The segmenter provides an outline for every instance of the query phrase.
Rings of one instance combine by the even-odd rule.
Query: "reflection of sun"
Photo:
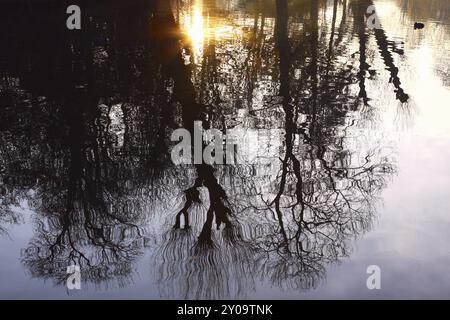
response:
[[[183,24],[193,49],[195,62],[197,62],[197,57],[201,56],[202,54],[204,38],[204,27],[203,12],[202,4],[201,0],[195,0],[194,4],[192,7],[192,12],[184,17],[184,22]]]
[[[205,44],[227,39],[232,39],[242,35],[242,29],[217,16],[210,16],[209,8],[205,8],[202,0],[193,0],[193,3],[188,10],[184,12],[180,18],[180,25],[190,44],[193,53],[194,63],[198,63],[202,58]]]

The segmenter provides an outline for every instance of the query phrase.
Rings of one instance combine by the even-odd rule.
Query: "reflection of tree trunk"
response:
[[[367,92],[366,93],[365,83],[365,79],[366,71],[368,67],[368,65],[366,62],[366,47],[367,37],[363,29],[359,34],[359,41],[360,47],[359,45],[360,57],[360,63],[358,75],[360,91],[359,92],[359,98],[362,98],[364,104],[367,105],[368,101]]]
[[[332,23],[331,30],[329,45],[329,61],[332,56],[332,50],[335,33],[336,21],[337,16],[337,12],[338,0],[334,0],[333,9]]]
[[[188,67],[184,63],[179,42],[180,38],[180,33],[171,10],[170,1],[158,0],[155,5],[155,11],[152,19],[151,30],[152,37],[155,44],[155,51],[159,60],[164,68],[164,72],[173,78],[175,84],[174,93],[183,107],[182,113],[185,124],[190,131],[193,131],[193,122],[198,119],[201,111],[201,106],[195,102],[195,91],[194,86],[191,80],[191,75]]]
[[[358,76],[357,74],[359,85],[360,90],[358,96],[358,97],[362,99],[364,105],[367,105],[368,99],[365,85],[365,81],[366,77],[365,76],[369,66],[366,61],[366,53],[367,35],[365,31],[366,26],[365,17],[365,10],[364,12],[365,7],[361,6],[357,6],[355,12],[354,22],[355,24],[359,39],[359,50],[360,62]]]
[[[180,32],[176,24],[171,10],[169,1],[163,0],[158,0],[156,6],[155,14],[153,18],[153,35],[160,61],[164,67],[166,72],[174,81],[174,93],[182,107],[183,124],[190,132],[193,137],[193,129],[194,121],[200,119],[202,111],[206,109],[203,105],[197,103],[195,97],[195,89],[192,82],[189,68],[185,65],[182,56],[178,36]],[[230,226],[230,222],[228,218],[231,212],[229,208],[225,206],[227,199],[225,191],[219,184],[213,173],[213,168],[208,165],[202,164],[196,166],[197,173],[198,177],[193,188],[197,188],[203,184],[208,189],[210,202],[210,207],[208,211],[207,218],[199,238],[200,243],[212,244],[211,235],[212,221],[214,217],[219,228],[223,222],[226,226]],[[177,216],[176,220],[175,227],[179,227],[179,214],[184,213],[187,218],[187,211],[193,203],[187,194],[187,200],[185,205]],[[207,122],[204,126],[210,126]],[[192,188],[186,192],[192,192]]]
[[[399,76],[398,77],[399,69],[395,65],[392,55],[388,50],[389,45],[385,31],[381,28],[376,28],[374,31],[376,40],[380,51],[380,53],[387,68],[390,73],[390,80],[394,85],[397,99],[403,103],[407,102],[409,100],[409,96],[404,91],[401,87],[401,82]],[[360,4],[362,8],[366,8],[371,5],[374,5],[372,0],[366,0]]]
[[[282,98],[285,115],[285,133],[286,153],[282,165],[282,172],[279,190],[273,202],[275,205],[275,209],[285,247],[288,251],[288,238],[283,221],[283,217],[280,206],[280,201],[285,189],[287,173],[291,162],[292,162],[294,174],[297,180],[296,189],[297,204],[301,204],[300,217],[301,222],[303,219],[304,206],[303,199],[303,183],[300,169],[300,163],[293,153],[293,146],[295,139],[296,122],[294,116],[293,107],[291,103],[289,80],[290,57],[289,50],[289,41],[287,35],[288,9],[286,0],[277,0],[276,38],[279,54],[280,76],[280,95]],[[294,220],[298,222],[293,211]]]
[[[343,0],[343,8],[342,10],[343,12],[339,28],[338,35],[336,42],[336,46],[340,44],[343,38],[344,32],[344,28],[346,23],[347,13],[347,0]]]
[[[258,10],[255,10],[254,22],[251,40],[250,43],[250,47],[246,64],[248,67],[246,70],[246,76],[248,85],[247,90],[247,108],[251,108],[253,100],[253,95],[256,85],[258,72],[261,68],[261,58],[263,43],[264,34],[265,18],[264,12],[261,13],[261,20],[260,25],[258,30],[260,12],[263,10],[258,2]],[[251,64],[247,61],[251,59]]]
[[[319,35],[318,24],[318,1],[314,0],[311,0],[311,14],[310,18],[311,36],[311,62],[309,70],[310,71],[312,96],[310,101],[309,113],[312,114],[311,124],[310,131],[310,136],[313,137],[316,135],[316,118],[318,98],[318,39]]]
[[[280,209],[280,200],[285,188],[288,163],[293,148],[292,143],[293,145],[293,111],[290,103],[289,82],[289,69],[290,61],[288,31],[288,9],[286,0],[277,0],[276,4],[277,14],[275,29],[276,35],[276,43],[278,47],[280,76],[280,95],[282,99],[283,108],[285,113],[285,123],[286,131],[285,135],[286,153],[282,168],[282,175],[280,183],[280,188],[278,193],[274,200],[277,217],[284,243],[287,247],[288,239],[284,225],[282,213]]]
[[[329,86],[330,75],[329,75],[331,67],[333,56],[333,45],[335,33],[336,20],[337,10],[338,0],[334,0],[333,9],[332,23],[331,27],[331,31],[328,49],[327,60],[326,71],[324,77],[325,78],[324,85],[325,89],[328,90]]]
[[[385,64],[387,68],[390,73],[391,78],[390,79],[394,85],[396,89],[396,95],[397,99],[404,103],[409,100],[409,95],[405,93],[401,86],[401,82],[399,76],[398,77],[399,69],[395,65],[391,54],[388,49],[388,43],[386,35],[383,29],[376,29],[375,34],[376,40],[381,54]]]

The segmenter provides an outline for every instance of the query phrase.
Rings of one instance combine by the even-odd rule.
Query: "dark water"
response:
[[[81,1],[82,31],[66,30],[66,4],[57,1],[1,2],[0,74],[0,298],[226,298],[450,298],[450,106],[450,1],[444,0],[323,0],[233,0]],[[171,133],[180,126],[192,131],[193,120],[202,120],[204,128],[216,128],[234,136],[240,157],[234,165],[173,165]],[[71,264],[81,267],[82,290],[66,289],[67,267]],[[372,264],[381,268],[381,290],[368,290],[366,268]],[[375,4],[383,28],[370,31],[365,22],[365,11],[371,4]],[[414,22],[423,22],[426,28],[414,31]]]

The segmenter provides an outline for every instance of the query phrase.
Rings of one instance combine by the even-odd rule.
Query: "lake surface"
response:
[[[450,299],[450,0],[190,0],[112,1],[81,3],[81,30],[66,29],[66,8],[58,1],[2,2],[0,13],[0,74],[0,299],[327,299]],[[180,127],[193,134],[196,120],[206,129],[217,129],[233,142],[225,145],[232,155],[220,164],[174,164],[172,133]],[[69,266],[79,266],[81,273],[81,290],[68,290]],[[381,289],[368,290],[368,266],[379,266]],[[380,27],[369,29],[366,10],[374,4]],[[207,147],[209,140],[196,146],[193,138],[192,149]],[[424,29],[414,29],[415,22],[425,23]],[[217,148],[214,159],[222,161]]]

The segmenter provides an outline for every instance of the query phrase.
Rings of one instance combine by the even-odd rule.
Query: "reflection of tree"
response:
[[[159,101],[166,101],[168,94],[163,85],[151,86],[153,66],[147,54],[138,54],[147,38],[137,32],[131,32],[135,37],[124,34],[125,29],[140,30],[145,27],[147,7],[144,2],[125,7],[118,2],[98,7],[84,6],[86,16],[93,15],[95,19],[87,19],[82,32],[63,34],[56,32],[59,14],[44,6],[42,10],[51,18],[43,19],[44,14],[33,16],[40,23],[40,29],[33,28],[30,21],[19,20],[14,30],[32,43],[41,41],[45,45],[23,51],[23,56],[9,56],[8,67],[27,65],[22,61],[31,61],[31,68],[10,68],[2,78],[2,99],[9,101],[3,111],[1,126],[1,138],[7,140],[7,147],[1,150],[7,172],[11,177],[3,180],[7,197],[18,197],[17,193],[26,188],[34,190],[33,208],[38,212],[35,217],[35,235],[21,257],[33,276],[53,279],[60,283],[66,276],[66,267],[72,264],[81,265],[84,280],[99,283],[110,280],[118,280],[122,285],[131,274],[135,259],[140,255],[147,238],[143,234],[142,226],[146,204],[136,196],[146,186],[145,192],[157,200],[164,197],[165,190],[148,187],[149,181],[161,179],[156,170],[149,169],[148,164],[156,168],[164,161],[165,153],[151,152],[165,147],[165,138],[160,130],[166,126],[155,121],[156,118],[166,121],[167,114],[151,108]],[[18,5],[11,11],[20,16],[22,7]],[[146,97],[147,90],[154,92],[155,101]],[[136,132],[141,135],[136,143]],[[150,132],[155,126],[157,133]],[[8,23],[4,28],[12,28]],[[7,42],[12,39],[1,39]]]
[[[155,267],[161,291],[169,297],[218,298],[243,295],[260,277],[278,286],[302,289],[314,287],[324,277],[327,264],[340,261],[350,250],[348,240],[369,230],[373,219],[375,199],[394,169],[391,159],[378,148],[363,149],[354,136],[353,123],[369,99],[367,89],[369,35],[364,28],[364,1],[332,1],[331,24],[323,23],[320,12],[327,9],[328,2],[311,0],[294,1],[276,0],[273,10],[258,1],[238,38],[222,39],[213,35],[205,43],[201,63],[194,66],[186,56],[190,54],[188,42],[182,36],[169,1],[135,1],[130,5],[117,1],[86,7],[87,23],[79,34],[60,34],[50,18],[36,30],[22,19],[13,32],[46,46],[26,47],[22,55],[7,54],[9,70],[2,71],[2,116],[0,136],[6,147],[1,147],[2,201],[0,205],[2,217],[12,217],[8,206],[34,189],[35,233],[21,260],[34,276],[64,281],[66,266],[73,263],[80,265],[85,279],[96,283],[114,279],[124,281],[131,276],[133,266],[146,244],[144,223],[153,218],[148,227],[158,228],[162,215],[167,215],[171,226],[166,226],[155,255]],[[282,129],[283,135],[279,154],[272,158],[270,170],[258,163],[233,167],[201,165],[173,168],[168,157],[168,137],[171,129],[182,126],[192,131],[194,120],[203,120],[203,126],[225,129],[237,125],[248,125],[249,130]],[[405,98],[384,31],[375,33],[377,44],[401,101]],[[355,36],[359,42],[359,60],[356,67],[349,61],[342,62]],[[181,204],[164,211],[154,203],[173,204],[172,196],[183,189]],[[5,47],[17,49],[18,43],[2,37]],[[177,13],[182,12],[183,2],[177,1]],[[245,122],[235,115],[244,110]],[[354,84],[360,87],[355,94],[349,89]],[[210,16],[216,15],[214,7],[208,7]]]
[[[263,194],[246,194],[247,198],[235,210],[241,209],[247,215],[240,218],[244,232],[235,239],[237,252],[227,252],[217,236],[215,249],[221,244],[220,250],[200,250],[206,238],[211,245],[213,238],[211,232],[214,213],[215,195],[207,185],[211,206],[204,214],[206,221],[201,229],[198,241],[193,238],[192,229],[171,231],[165,237],[160,254],[163,261],[159,271],[161,283],[175,285],[184,297],[221,297],[230,295],[230,290],[211,291],[232,280],[222,276],[226,269],[218,257],[234,256],[251,256],[250,262],[241,257],[241,263],[253,276],[263,274],[278,286],[305,289],[315,286],[324,275],[326,264],[336,262],[348,255],[348,239],[363,233],[370,228],[374,212],[373,202],[376,195],[385,185],[385,179],[395,170],[388,158],[380,158],[379,149],[369,150],[361,164],[352,160],[355,156],[344,148],[345,131],[349,128],[342,122],[347,106],[352,104],[353,97],[340,95],[353,81],[352,77],[365,81],[364,71],[353,75],[344,68],[335,65],[335,55],[342,53],[346,44],[334,43],[337,0],[334,4],[331,36],[327,46],[323,48],[318,22],[319,6],[318,1],[310,1],[309,6],[310,17],[298,48],[292,50],[289,37],[288,6],[286,1],[278,0],[275,30],[275,39],[279,63],[279,95],[284,116],[285,141],[284,152],[277,181],[271,184],[277,190],[272,198],[265,200]],[[182,213],[186,215],[191,204],[201,200],[196,188],[201,186],[202,169],[213,170],[206,166],[197,168],[199,177],[193,188],[187,190],[185,207],[178,213],[176,227],[180,228],[179,217]],[[365,52],[366,34],[362,31],[358,33],[361,40],[361,69],[366,71]],[[301,69],[302,77],[297,81],[292,80],[292,68]],[[360,97],[367,101],[364,85],[360,84]],[[302,112],[306,114],[306,121],[298,125]],[[196,265],[193,261],[208,261],[208,263]],[[306,96],[299,96],[299,92],[311,92]],[[203,287],[207,282],[212,286],[207,290]],[[296,52],[296,58],[292,57],[292,51]],[[250,91],[256,86],[249,85]],[[224,228],[224,232],[234,228]],[[216,216],[216,221],[222,221]]]
[[[177,214],[174,229],[164,236],[163,244],[157,256],[163,261],[159,268],[159,282],[170,291],[169,295],[182,293],[186,298],[213,298],[230,295],[231,281],[235,280],[236,291],[241,291],[246,287],[243,279],[248,279],[250,258],[248,254],[249,249],[242,240],[238,222],[230,220],[231,211],[228,206],[228,197],[214,175],[213,167],[203,164],[196,166],[197,177],[193,186],[185,191],[185,202],[182,209]],[[183,121],[184,126],[193,132],[193,122],[200,119],[207,110],[208,106],[196,103],[196,93],[192,83],[189,70],[183,63],[180,46],[175,42],[165,42],[166,36],[161,36],[156,39],[156,45],[161,52],[169,52],[173,53],[170,60],[166,54],[161,56],[165,58],[160,60],[167,72],[174,80],[174,93],[182,107]],[[189,210],[193,210],[193,204],[201,202],[199,188],[206,187],[209,205],[206,210],[205,219],[198,238],[194,242],[189,222]],[[167,30],[176,30],[177,26],[167,1],[157,1],[157,10],[154,18],[157,26],[165,25]],[[214,243],[212,233],[214,219],[218,230],[224,224],[223,236],[221,244]],[[180,218],[183,213],[185,221],[184,229],[180,230]],[[209,47],[207,51],[213,55],[208,58],[214,60],[214,47]],[[210,126],[209,119],[203,119],[205,129]]]
[[[371,155],[366,155],[367,162],[358,167],[350,168],[348,156],[340,145],[332,142],[333,137],[327,137],[323,129],[327,115],[323,110],[330,107],[338,108],[345,105],[345,101],[338,101],[326,91],[313,88],[324,82],[324,86],[330,86],[330,73],[318,74],[319,59],[317,50],[318,44],[318,2],[311,1],[311,19],[308,31],[311,35],[312,54],[311,65],[306,74],[312,78],[311,85],[312,96],[309,102],[310,117],[309,130],[296,137],[296,121],[298,114],[292,103],[289,72],[291,64],[287,34],[287,3],[283,0],[278,0],[277,5],[277,15],[276,36],[280,60],[280,94],[285,115],[285,154],[281,164],[281,172],[276,184],[278,191],[271,201],[266,202],[268,211],[274,212],[278,223],[278,230],[272,229],[271,241],[263,244],[262,249],[267,253],[265,271],[272,275],[272,281],[282,286],[287,285],[296,288],[307,288],[315,285],[316,281],[323,275],[325,263],[336,262],[347,254],[346,239],[363,232],[370,226],[373,212],[372,204],[373,196],[384,184],[384,174],[393,170],[388,162],[372,164]],[[330,60],[328,55],[325,70],[330,70]],[[295,151],[294,147],[297,141],[297,146],[305,151]]]
[[[400,102],[405,103],[409,100],[408,94],[406,94],[401,86],[401,82],[399,76],[398,77],[399,69],[395,65],[393,57],[389,50],[390,45],[383,27],[374,29],[374,33],[379,50],[386,67],[390,74],[390,82],[392,82],[395,88],[396,96]],[[361,61],[360,66],[361,70],[360,81],[360,85],[361,89],[360,94],[365,95],[364,82],[364,71],[368,66],[365,60],[366,42],[366,35],[364,31],[365,23],[364,17],[365,11],[369,6],[374,5],[373,1],[369,0],[362,0],[360,1],[353,1],[352,5],[354,9],[355,19],[356,24],[359,31],[360,43],[360,53]]]
[[[154,25],[166,27],[162,31],[158,30],[155,37],[157,49],[161,52],[160,60],[167,72],[174,80],[174,94],[182,106],[183,120],[184,126],[190,130],[193,137],[193,126],[195,120],[201,120],[201,115],[207,111],[207,106],[197,103],[195,90],[190,77],[190,72],[183,62],[180,45],[178,41],[168,41],[168,34],[179,34],[169,3],[165,1],[157,1],[154,19]],[[206,187],[208,191],[209,201],[209,208],[207,211],[206,221],[199,237],[199,244],[212,245],[211,232],[213,219],[215,218],[218,229],[222,223],[229,227],[230,223],[228,216],[232,213],[226,204],[227,200],[226,193],[214,177],[213,168],[208,165],[203,164],[196,166],[197,174],[197,178],[193,187],[189,188],[186,192],[186,202],[183,208],[176,217],[175,229],[180,227],[179,219],[182,212],[187,220],[188,215],[188,211],[194,202],[200,202],[197,189],[202,186]],[[206,119],[205,127],[209,126]],[[170,56],[166,53],[171,52]]]
[[[88,160],[84,149],[77,143],[73,143],[70,150],[71,157],[67,185],[67,191],[59,197],[47,200],[42,206],[43,211],[47,213],[44,219],[37,221],[36,234],[22,257],[22,261],[30,270],[33,276],[56,278],[59,283],[66,277],[65,267],[71,264],[79,265],[83,271],[83,279],[98,283],[106,280],[126,278],[131,272],[134,259],[140,252],[142,238],[140,228],[134,223],[139,219],[139,215],[128,209],[126,201],[117,201],[116,194],[110,190],[111,184],[106,184],[100,174],[102,163]],[[72,141],[78,140],[83,129],[75,129],[71,128],[70,132],[76,132],[77,136]],[[82,127],[82,123],[72,125]],[[55,189],[50,192],[55,195]]]

